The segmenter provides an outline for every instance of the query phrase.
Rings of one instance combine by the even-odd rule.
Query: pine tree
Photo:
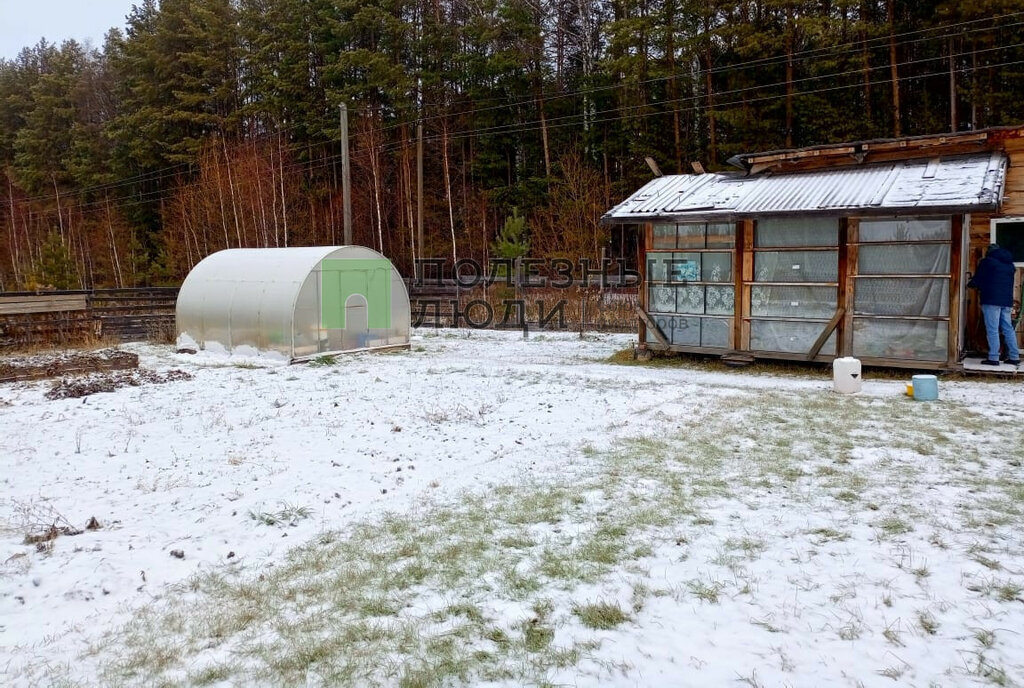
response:
[[[323,83],[327,31],[322,20],[330,5],[329,0],[240,0],[239,5],[239,33],[244,56],[241,69],[243,101],[242,111],[250,126],[249,135],[258,136],[274,133],[279,127],[287,126],[290,140],[300,141],[315,140],[324,132],[335,128],[335,108],[329,108],[324,94]]]
[[[491,253],[500,258],[514,260],[525,256],[529,253],[530,245],[526,218],[519,215],[517,208],[513,208],[513,214],[505,220],[504,224],[491,246]]]
[[[71,153],[76,116],[73,91],[87,59],[83,48],[74,41],[68,41],[60,48],[48,47],[40,57],[42,72],[30,91],[31,104],[24,116],[24,122],[14,142],[14,172],[22,187],[30,193],[40,193],[64,186],[70,179],[67,167]]]
[[[175,163],[194,163],[206,139],[211,136],[232,136],[237,130],[239,101],[239,72],[237,19],[231,0],[163,0],[158,8],[154,0],[144,0],[128,17],[127,36],[122,40],[114,39],[107,44],[112,52],[111,66],[121,85],[119,115],[110,128],[110,134],[119,141],[128,166],[151,169]]]
[[[63,290],[68,290],[80,287],[80,279],[75,265],[67,246],[57,232],[51,231],[41,246],[39,261],[36,268],[34,280],[36,288]]]
[[[1023,29],[1013,18],[1020,0],[829,0],[280,0],[138,0],[123,31],[111,31],[101,51],[41,43],[0,64],[0,263],[4,286],[25,280],[51,228],[58,230],[85,283],[130,283],[156,261],[148,278],[173,281],[208,252],[222,246],[337,242],[340,223],[338,103],[349,104],[357,240],[380,248],[399,260],[412,254],[415,219],[415,130],[424,125],[426,246],[416,246],[418,255],[486,257],[493,243],[492,230],[511,216],[546,231],[535,234],[532,248],[551,253],[595,253],[606,236],[595,223],[600,212],[650,177],[642,158],[652,156],[666,172],[686,172],[694,159],[719,169],[733,153],[887,136],[894,133],[919,134],[1024,121]]]

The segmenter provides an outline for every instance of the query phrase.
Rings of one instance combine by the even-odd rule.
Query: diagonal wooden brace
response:
[[[647,312],[643,310],[640,306],[636,306],[636,311],[639,318],[647,325],[648,329],[658,342],[667,347],[670,346],[670,342]]]
[[[816,340],[807,355],[807,360],[812,360],[816,357],[828,338],[835,330],[845,314],[845,308],[838,307],[830,321],[826,324],[825,328]]]

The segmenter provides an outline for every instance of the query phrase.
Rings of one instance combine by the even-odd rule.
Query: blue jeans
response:
[[[1014,330],[1011,321],[1011,308],[992,305],[982,304],[981,308],[985,325],[989,348],[988,359],[997,362],[1000,358],[1000,333],[1006,341],[1008,360],[1020,360],[1020,354]]]

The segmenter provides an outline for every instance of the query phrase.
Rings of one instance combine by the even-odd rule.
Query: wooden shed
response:
[[[867,364],[897,367],[945,369],[959,367],[967,353],[986,350],[977,297],[965,284],[989,244],[996,241],[1013,252],[1020,278],[1024,270],[1024,125],[950,134],[858,142],[736,156],[729,161],[739,171],[657,177],[607,213],[604,223],[641,226],[639,265],[642,275],[639,320],[640,349],[719,354],[725,357],[828,361],[838,356],[856,356]]]

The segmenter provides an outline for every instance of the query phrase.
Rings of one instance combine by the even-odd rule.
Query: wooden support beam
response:
[[[849,250],[848,231],[850,222],[850,218],[840,218],[838,222],[838,240],[837,261],[838,265],[837,278],[837,307],[849,310],[847,302],[849,289],[851,285],[847,278],[849,274],[848,254]],[[837,357],[849,355],[845,349],[844,334],[846,321],[844,317],[839,323],[837,328],[836,347],[835,353]]]
[[[848,218],[840,223],[840,254],[839,289],[837,306],[844,308],[846,312],[838,330],[837,349],[837,356],[853,356],[853,335],[856,288],[856,277],[858,273],[859,249],[859,218]]]
[[[734,233],[735,239],[733,261],[734,296],[733,313],[733,324],[731,338],[731,348],[736,350],[741,348],[743,323],[742,312],[743,286],[744,282],[743,277],[744,270],[743,263],[743,247],[744,221],[740,221],[735,224]]]
[[[953,366],[959,361],[961,324],[960,320],[963,266],[964,224],[962,215],[952,216],[951,231],[950,279],[949,288],[949,315],[947,351],[947,364]]]
[[[660,329],[656,323],[642,307],[637,306],[636,311],[640,321],[659,343],[666,347],[671,345],[668,339]]]
[[[826,341],[842,320],[845,314],[845,308],[839,306],[836,310],[834,314],[812,346],[806,357],[807,360],[813,360],[818,354]]]
[[[739,223],[740,235],[740,240],[737,246],[738,260],[742,267],[739,285],[740,289],[735,295],[739,318],[739,337],[734,343],[734,348],[741,351],[750,351],[751,285],[754,279],[754,240],[755,224],[753,220],[743,220]]]
[[[780,167],[782,163],[778,161],[772,162],[757,163],[751,166],[749,173],[751,175],[757,175],[770,170]]]
[[[724,352],[720,349],[703,347],[673,345],[668,347],[655,343],[650,343],[649,349],[659,351],[665,351],[737,358],[745,355],[756,360],[774,360],[807,362],[806,355],[801,353],[773,352],[756,352],[747,354],[746,352]],[[963,370],[959,367],[952,369],[943,361],[931,361],[915,359],[901,359],[877,357],[862,357],[861,361],[866,366],[873,366],[919,370]],[[823,363],[829,363],[829,358],[819,356],[811,362]]]
[[[746,160],[748,164],[760,164],[787,161],[792,161],[807,158],[839,157],[852,154],[856,149],[851,146],[843,146],[839,147],[814,149],[808,149],[793,151],[788,151],[772,154],[748,156]]]
[[[866,142],[861,145],[864,150],[875,151],[881,150],[885,151],[898,150],[920,150],[969,143],[983,143],[987,141],[988,134],[984,132],[962,132],[949,135],[940,135],[923,137],[907,140]]]
[[[649,277],[647,273],[647,253],[653,242],[653,224],[645,223],[641,230],[641,235],[637,243],[638,247],[638,263],[637,268],[640,275],[640,281],[638,287],[638,306],[645,314],[649,307],[648,300],[649,286],[647,282]],[[643,318],[640,318],[638,330],[638,347],[641,351],[647,347],[647,325]]]

